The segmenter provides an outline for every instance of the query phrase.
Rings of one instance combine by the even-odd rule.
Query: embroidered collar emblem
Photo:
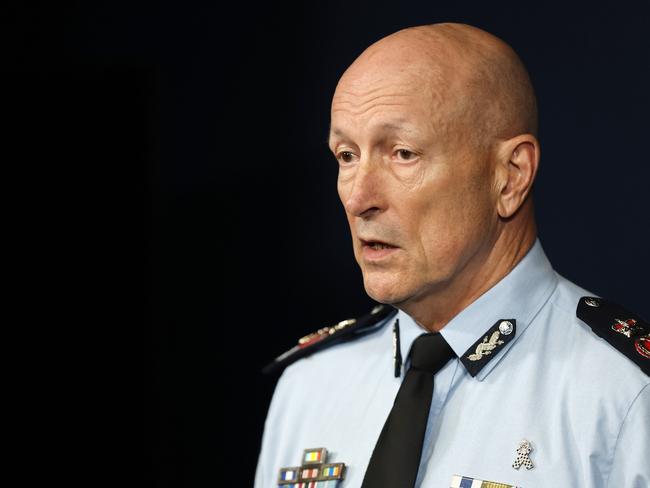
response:
[[[468,358],[471,361],[477,361],[483,358],[483,356],[491,354],[494,349],[499,345],[505,344],[503,340],[499,340],[500,332],[497,330],[492,333],[489,340],[486,335],[482,342],[477,345],[474,353],[469,355]]]
[[[490,328],[459,358],[472,377],[475,377],[488,362],[493,358],[511,341],[516,337],[516,319],[500,319]]]

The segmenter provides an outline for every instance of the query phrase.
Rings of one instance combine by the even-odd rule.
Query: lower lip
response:
[[[391,247],[376,249],[370,246],[364,245],[362,247],[362,254],[364,259],[368,261],[378,261],[386,258],[396,252],[399,249],[396,247]]]

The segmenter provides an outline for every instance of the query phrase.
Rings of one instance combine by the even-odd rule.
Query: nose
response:
[[[354,172],[354,175],[348,179],[339,183],[339,191],[345,209],[348,214],[358,217],[368,218],[382,211],[384,208],[382,192],[382,178],[380,165],[374,164],[367,160],[361,160]]]

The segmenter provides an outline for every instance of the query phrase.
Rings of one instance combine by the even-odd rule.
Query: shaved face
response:
[[[377,301],[398,306],[417,302],[451,287],[463,287],[468,275],[479,269],[498,237],[502,223],[497,211],[499,187],[495,174],[495,143],[523,132],[536,133],[536,114],[534,96],[525,70],[512,50],[500,40],[476,28],[455,24],[438,24],[400,31],[373,44],[347,70],[339,81],[332,101],[329,145],[339,164],[338,193],[345,209],[352,235],[355,257],[361,268],[367,293]]]

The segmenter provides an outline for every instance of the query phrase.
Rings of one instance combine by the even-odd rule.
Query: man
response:
[[[435,24],[401,30],[373,44],[357,58],[339,80],[332,102],[329,146],[339,163],[338,191],[350,225],[354,249],[368,295],[383,305],[358,321],[346,321],[303,338],[299,345],[275,361],[276,366],[290,364],[281,375],[268,413],[256,477],[256,488],[267,488],[317,475],[324,462],[337,468],[337,477],[308,486],[445,487],[485,486],[558,487],[650,487],[650,409],[648,324],[633,314],[570,283],[552,269],[537,238],[531,190],[540,159],[535,96],[525,68],[512,49],[494,36],[465,24]],[[404,411],[408,377],[422,372],[413,351],[421,336],[435,339],[450,356],[417,381],[431,383],[421,430],[413,426],[416,440],[400,439],[416,422],[414,399]]]

